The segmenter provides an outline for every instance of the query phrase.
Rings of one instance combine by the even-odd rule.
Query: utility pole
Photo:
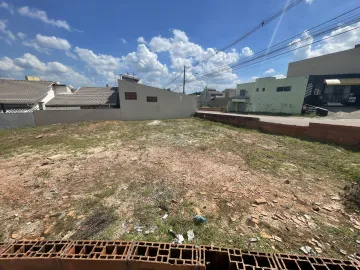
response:
[[[185,94],[185,75],[186,67],[184,64],[184,69],[183,82],[183,94]]]

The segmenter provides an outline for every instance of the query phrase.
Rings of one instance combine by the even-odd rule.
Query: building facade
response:
[[[339,105],[360,106],[360,45],[356,45],[353,49],[347,50],[294,62],[289,64],[288,69],[287,77],[310,76],[306,90],[305,103],[318,106],[335,105]]]
[[[124,120],[148,120],[155,119],[178,118],[182,118],[189,117],[196,112],[196,97],[192,95],[187,95],[144,85],[127,81],[128,80],[118,80],[118,84],[120,104],[121,118]]]
[[[231,102],[229,102],[228,111],[235,112],[245,112],[249,113],[253,112],[262,113],[273,113],[296,114],[300,114],[303,106],[306,88],[309,76],[303,76],[301,77],[278,79],[272,77],[258,78],[255,82],[240,84],[237,85],[236,96],[232,98]]]

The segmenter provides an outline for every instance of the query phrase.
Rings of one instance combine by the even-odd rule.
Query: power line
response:
[[[304,1],[302,0],[294,0],[294,1],[290,3],[284,7],[268,18],[264,20],[258,25],[237,39],[220,49],[216,51],[216,53],[210,56],[204,60],[195,64],[194,66],[200,65],[199,64],[207,61],[211,58],[215,56],[219,51],[224,51],[238,43],[255,32],[264,26],[264,25],[269,23],[286,12],[300,3]]]
[[[200,61],[202,62],[198,62],[192,67],[195,67],[202,63],[206,62],[207,61],[211,58],[215,56],[219,51],[223,51],[231,47],[244,39],[264,26],[264,25],[269,23],[286,12],[294,7],[300,3],[304,1],[305,0],[292,0],[294,1],[288,4],[283,8],[279,10],[271,16],[264,20],[258,25],[234,41],[227,45],[226,45],[215,53],[204,60]],[[165,88],[177,80],[182,74],[182,72],[179,72],[178,76],[177,76],[164,87]]]
[[[277,49],[273,49],[270,53],[267,48],[251,56],[242,58],[242,59],[223,66],[203,75],[199,78],[197,80],[214,77],[216,75],[221,74],[228,71],[230,68],[238,66],[253,61],[257,59],[266,57],[267,56],[289,47],[288,43],[286,43],[286,46],[281,47]],[[323,34],[338,28],[339,21],[335,25],[336,26],[330,28],[327,26],[321,29],[317,30],[317,32],[311,33],[311,30],[315,29],[337,19],[342,16],[346,15],[355,10],[360,8],[360,6],[340,15],[305,31],[312,34],[307,39],[303,39],[293,43],[292,45],[306,41],[306,40]],[[357,14],[343,20],[343,21],[347,20],[346,24],[350,25],[359,21],[358,14]],[[271,48],[275,48],[284,43],[294,38],[303,34],[303,32],[270,47]],[[254,55],[262,54],[265,50],[269,52],[254,58]],[[247,61],[242,61],[249,58],[251,59]],[[190,80],[187,82],[196,81],[194,80]],[[333,24],[330,26],[335,26]]]
[[[329,36],[325,38],[315,41],[293,49],[289,51],[284,52],[268,58],[267,59],[258,61],[253,63],[249,63],[246,65],[243,64],[232,69],[235,70],[236,70],[247,67],[254,64],[260,63],[279,56],[292,52],[292,51],[300,49],[323,41],[346,33],[360,28],[360,26],[358,26],[346,31],[336,34],[332,36]],[[224,72],[220,72],[222,73],[215,74],[211,77],[206,78],[208,79],[211,78],[224,74]],[[198,80],[187,81],[188,84],[195,81],[200,80],[201,79],[196,79]]]

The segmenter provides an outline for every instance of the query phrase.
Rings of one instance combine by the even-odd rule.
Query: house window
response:
[[[284,87],[277,87],[277,90],[275,91],[280,92],[291,91],[291,86],[286,86]]]
[[[137,93],[135,92],[125,92],[125,99],[128,100],[137,100]]]
[[[157,96],[147,96],[147,102],[157,102],[158,100],[157,101]]]
[[[259,88],[256,88],[256,92],[259,92]]]
[[[265,88],[262,88],[263,93],[265,90]]]
[[[246,94],[246,90],[240,90],[240,96],[245,96]]]

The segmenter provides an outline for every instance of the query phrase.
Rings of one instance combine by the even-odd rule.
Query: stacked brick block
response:
[[[360,149],[360,127],[354,126],[346,126],[314,123],[310,123],[309,126],[299,126],[265,122],[260,121],[260,119],[255,117],[248,117],[224,114],[214,114],[198,111],[196,114],[197,117],[213,121],[240,127],[260,130],[260,131],[272,134],[290,136],[294,137],[314,140],[326,143],[332,143]]]
[[[190,270],[213,270],[217,269],[234,270],[268,270],[272,269],[287,270],[298,270],[302,269],[319,270],[360,270],[360,266],[357,262],[308,256],[264,253],[245,251],[239,249],[221,248],[210,246],[200,246],[187,244],[181,245],[175,245],[167,243],[139,242],[86,240],[82,241],[20,241],[13,243],[0,243],[0,270],[14,269],[18,270],[33,269],[46,270],[50,269],[61,270],[72,270],[76,269],[99,270],[109,269],[126,270],[148,270],[152,269],[159,270],[173,269]]]

